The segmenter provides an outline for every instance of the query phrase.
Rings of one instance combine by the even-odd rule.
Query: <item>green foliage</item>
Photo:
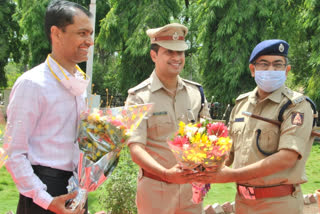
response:
[[[213,95],[222,103],[231,103],[239,94],[252,90],[255,86],[254,80],[251,77],[248,67],[248,59],[253,48],[262,40],[273,38],[279,38],[286,39],[286,35],[281,35],[281,27],[286,20],[285,2],[263,0],[259,1],[251,1],[247,0],[235,1],[215,1],[203,0],[198,1],[196,25],[199,26],[199,34],[198,41],[201,45],[198,50],[200,66],[200,70],[203,76],[203,82],[206,90],[209,97]]]
[[[9,62],[5,67],[5,72],[7,80],[7,88],[12,88],[13,85],[17,79],[23,72],[23,67],[19,64],[13,62]]]
[[[314,99],[318,106],[320,106],[320,93],[319,95],[320,87],[319,79],[320,75],[320,58],[319,54],[320,44],[320,37],[319,39],[320,31],[319,27],[320,23],[320,2],[312,0],[304,0],[305,9],[302,14],[303,22],[304,29],[307,34],[306,38],[310,41],[310,45],[308,50],[310,51],[304,63],[308,65],[307,69],[309,69],[308,75],[311,76],[309,80],[309,85],[307,85],[307,92],[310,97]],[[310,75],[310,71],[312,72]]]
[[[236,1],[228,0],[220,0],[216,1],[204,0],[193,1],[185,0],[162,0],[158,1],[144,0],[135,0],[131,1],[121,0],[110,0],[108,1],[97,1],[96,25],[95,32],[96,37],[95,62],[93,73],[94,92],[104,95],[106,87],[111,90],[110,94],[126,97],[127,89],[136,85],[148,77],[152,71],[154,66],[149,55],[149,39],[145,32],[149,28],[159,27],[172,22],[179,22],[185,24],[189,29],[187,40],[190,48],[186,53],[186,61],[185,68],[181,75],[185,78],[203,83],[207,97],[215,96],[216,100],[223,104],[232,103],[239,94],[251,90],[255,87],[255,83],[249,72],[248,65],[249,55],[256,44],[265,39],[279,38],[288,41],[290,45],[289,57],[292,67],[291,75],[287,83],[295,89],[303,88],[308,95],[320,106],[320,97],[319,70],[320,58],[318,52],[320,45],[319,29],[320,19],[320,2],[315,0],[295,0],[275,1],[263,0],[259,1],[241,0]],[[5,78],[3,69],[10,58],[32,67],[42,62],[50,51],[50,47],[43,30],[44,13],[49,0],[38,1],[34,0],[16,0],[16,5],[10,0],[1,0],[0,17],[0,49],[0,86],[5,86]],[[88,8],[91,0],[73,0]]]
[[[23,53],[23,63],[28,64],[30,68],[35,66],[43,62],[50,51],[50,47],[49,42],[45,36],[44,27],[44,23],[45,11],[48,4],[49,0],[38,1],[36,0],[20,0],[18,5],[18,9],[16,11],[15,16],[19,21],[21,32],[23,36],[22,42],[27,48],[21,50]]]
[[[0,63],[0,87],[5,87],[7,86],[5,73],[4,68],[8,62],[9,57],[10,58],[16,61],[21,57],[18,50],[20,45],[20,39],[18,23],[12,16],[15,11],[15,4],[10,0],[0,0],[1,4],[0,11]]]
[[[112,174],[101,188],[99,196],[100,208],[107,211],[111,212],[113,214],[121,214],[125,213],[128,214],[132,214],[137,213],[135,202],[136,187],[137,183],[136,182],[137,178],[138,168],[136,164],[132,160],[127,146],[121,151],[120,160],[117,167]]]

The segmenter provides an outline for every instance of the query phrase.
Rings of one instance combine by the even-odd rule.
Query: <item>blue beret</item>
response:
[[[289,46],[289,45],[286,41],[282,40],[274,39],[272,40],[266,40],[259,43],[253,50],[251,54],[249,62],[252,63],[260,56],[265,55],[278,55],[287,57]]]

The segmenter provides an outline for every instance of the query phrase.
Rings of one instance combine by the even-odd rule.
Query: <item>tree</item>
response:
[[[287,25],[291,26],[290,21],[291,15],[286,15],[287,3],[283,1],[270,1],[266,0],[256,1],[242,0],[238,1],[224,0],[219,1],[201,0],[197,2],[198,6],[196,11],[197,15],[195,22],[199,29],[198,31],[199,35],[198,39],[200,46],[198,49],[199,53],[200,71],[203,76],[203,83],[208,96],[214,95],[216,99],[223,103],[232,103],[239,94],[252,90],[255,86],[253,78],[251,78],[248,67],[248,61],[252,50],[261,40],[279,38],[286,40],[290,39],[289,33],[282,29]]]
[[[19,27],[17,22],[12,16],[15,11],[15,4],[10,0],[0,0],[1,7],[0,8],[0,65],[0,87],[7,87],[7,82],[5,74],[4,68],[7,64],[9,60],[13,60],[17,62],[20,58],[20,54],[18,50],[20,46],[20,40]]]
[[[319,54],[320,46],[320,37],[319,39],[320,31],[320,2],[313,0],[306,0],[302,2],[304,6],[300,16],[301,20],[301,24],[303,27],[306,34],[306,40],[302,42],[309,44],[308,48],[303,50],[305,57],[303,62],[301,62],[302,66],[306,67],[305,74],[307,77],[308,85],[305,84],[307,94],[316,102],[317,106],[320,106],[320,58]]]
[[[29,68],[33,67],[43,62],[50,51],[50,47],[49,42],[46,37],[44,30],[44,23],[45,11],[48,4],[49,0],[38,1],[36,0],[18,0],[18,5],[15,16],[19,21],[19,25],[21,30],[22,40],[23,44],[25,44],[25,48],[21,50],[23,58],[23,63],[28,65]]]

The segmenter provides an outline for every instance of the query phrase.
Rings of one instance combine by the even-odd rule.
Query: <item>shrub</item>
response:
[[[113,214],[136,214],[137,212],[135,202],[137,179],[138,167],[131,159],[130,152],[126,146],[121,152],[119,161],[118,165],[112,174],[108,179],[101,187],[99,194],[99,200],[100,208],[109,212]]]

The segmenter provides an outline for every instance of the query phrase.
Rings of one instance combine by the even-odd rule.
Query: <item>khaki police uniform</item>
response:
[[[233,168],[241,168],[259,161],[267,157],[259,151],[256,144],[258,132],[257,129],[262,130],[259,139],[259,144],[262,150],[269,153],[273,153],[283,149],[293,150],[299,154],[299,158],[294,167],[265,177],[249,180],[240,184],[245,186],[264,187],[276,186],[286,184],[294,184],[295,190],[292,195],[280,197],[254,199],[246,199],[238,192],[236,199],[236,213],[242,214],[246,213],[255,214],[269,213],[275,214],[283,212],[293,214],[298,214],[302,213],[303,207],[303,201],[301,189],[299,184],[307,182],[305,171],[305,165],[311,149],[314,138],[310,135],[313,127],[313,112],[310,104],[306,101],[304,96],[283,86],[261,101],[258,101],[257,94],[257,88],[250,92],[239,96],[236,100],[236,104],[232,111],[230,118],[230,134],[233,140],[233,144],[230,155],[234,159],[233,164]],[[293,104],[287,108],[283,115],[283,121],[280,127],[270,123],[250,117],[243,116],[242,112],[246,111],[269,119],[278,120],[278,115],[281,108],[290,99]]]
[[[129,141],[131,143],[140,143],[146,145],[146,151],[158,162],[166,168],[170,168],[177,164],[176,160],[167,143],[168,138],[172,137],[174,133],[178,130],[178,125],[180,121],[187,123],[198,120],[199,111],[201,117],[209,117],[208,107],[206,101],[200,113],[201,105],[201,96],[198,88],[199,84],[183,79],[178,76],[178,83],[175,97],[168,89],[166,89],[154,71],[148,79],[128,91],[129,95],[126,102],[127,105],[150,103],[154,103],[153,112],[147,119],[144,119],[138,128],[132,135]],[[202,204],[193,204],[192,199],[192,189],[191,184],[171,184],[144,176],[140,170],[138,182],[136,202],[139,214],[181,214],[196,213],[198,214],[202,212]]]

